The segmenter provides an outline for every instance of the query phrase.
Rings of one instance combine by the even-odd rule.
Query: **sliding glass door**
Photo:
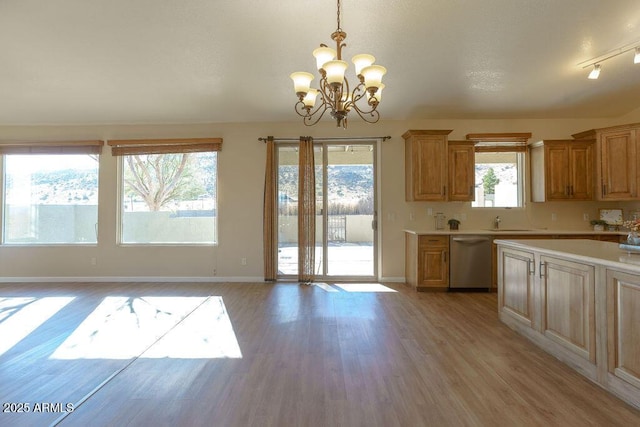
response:
[[[376,141],[358,143],[348,142],[327,141],[315,144],[316,180],[316,280],[372,280],[377,276],[375,163]],[[278,277],[290,278],[297,276],[297,231],[298,161],[297,144],[279,144],[277,148],[278,174]]]

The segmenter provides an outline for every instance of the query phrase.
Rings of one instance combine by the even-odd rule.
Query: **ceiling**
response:
[[[0,5],[0,125],[174,123],[299,121],[293,109],[296,100],[289,74],[294,71],[315,72],[315,61],[310,52],[322,42],[331,46],[330,34],[337,28],[335,0],[108,0],[1,0]],[[343,55],[348,62],[357,53],[372,53],[388,70],[380,111],[383,119],[482,118],[564,118],[617,117],[640,107],[640,65],[634,65],[632,51],[604,62],[600,79],[592,81],[578,64],[640,40],[640,8],[637,0],[361,0],[342,0],[342,28],[348,35]]]

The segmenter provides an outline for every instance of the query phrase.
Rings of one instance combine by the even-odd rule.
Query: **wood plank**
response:
[[[406,285],[387,285],[393,292],[367,292],[363,284],[357,293],[329,283],[323,287],[292,284],[157,283],[93,284],[51,284],[0,285],[0,301],[70,295],[75,299],[0,356],[0,402],[77,402],[114,372],[123,369],[60,422],[60,426],[155,425],[365,425],[370,426],[417,425],[639,425],[640,412],[589,381],[498,321],[496,293],[417,293]],[[98,359],[59,360],[50,357],[105,299],[116,296],[137,297],[219,297],[227,310],[216,317],[229,319],[242,357],[139,357],[128,360]],[[190,319],[206,319],[212,308],[203,304],[173,327],[149,351],[158,350],[177,336],[195,335]],[[0,413],[1,426],[48,425],[62,414],[14,414]],[[10,310],[0,308],[0,328],[6,324]],[[211,326],[202,330],[216,329],[218,320],[191,322]]]

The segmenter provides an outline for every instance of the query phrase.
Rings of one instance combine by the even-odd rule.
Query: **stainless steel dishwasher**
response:
[[[491,285],[492,276],[491,272],[492,268],[492,240],[491,236],[481,235],[461,235],[450,237],[450,289],[489,289]]]

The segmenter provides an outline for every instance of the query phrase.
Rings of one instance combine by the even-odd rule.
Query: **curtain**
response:
[[[308,283],[312,282],[314,278],[315,262],[315,235],[316,231],[315,222],[316,215],[315,200],[315,170],[313,138],[309,137],[301,137],[299,144],[299,178],[298,201],[298,281],[301,283]]]
[[[275,281],[277,277],[276,265],[277,259],[276,241],[277,235],[277,210],[278,208],[275,194],[277,185],[277,178],[275,161],[275,144],[272,136],[268,136],[266,143],[267,148],[266,159],[263,210],[263,240],[264,262],[264,277],[265,281]]]

